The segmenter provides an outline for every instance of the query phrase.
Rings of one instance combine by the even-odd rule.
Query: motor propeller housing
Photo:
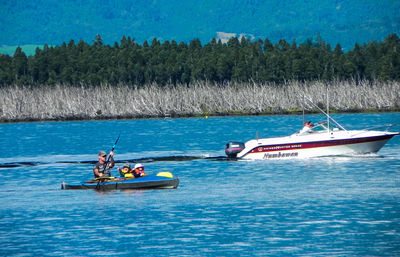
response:
[[[241,152],[245,147],[245,145],[243,142],[239,142],[231,141],[226,144],[225,151],[226,155],[230,158],[236,158],[237,154]]]

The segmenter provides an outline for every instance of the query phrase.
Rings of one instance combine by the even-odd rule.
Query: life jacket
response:
[[[135,169],[132,171],[135,178],[137,178],[142,176],[145,174],[143,172],[138,170],[139,169]]]

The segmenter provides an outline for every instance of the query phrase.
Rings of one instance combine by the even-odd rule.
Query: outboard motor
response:
[[[225,148],[225,152],[229,159],[230,158],[236,158],[237,154],[241,152],[245,147],[244,143],[240,142],[237,142],[231,141],[227,143]]]

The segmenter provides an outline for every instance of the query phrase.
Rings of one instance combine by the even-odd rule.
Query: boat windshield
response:
[[[317,123],[313,126],[312,130],[316,132],[327,132],[328,130],[328,125],[326,121],[322,121],[322,122]],[[330,123],[329,126],[329,130],[332,131],[337,131],[341,130],[340,128],[333,123]]]
[[[327,133],[328,131],[328,125],[327,121],[323,121],[313,125],[311,134],[312,133],[317,133],[315,134],[322,133]],[[333,123],[330,123],[329,126],[329,131],[336,131],[343,130],[337,126]],[[301,136],[310,134],[310,132],[304,132],[300,131],[293,134],[294,135],[299,135]]]

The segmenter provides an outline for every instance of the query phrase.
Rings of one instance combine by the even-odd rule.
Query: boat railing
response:
[[[392,132],[388,130],[392,127],[396,127],[399,126],[400,128],[400,124],[385,124],[383,125],[379,125],[365,128],[359,131],[359,133],[353,134],[352,133],[352,137],[359,136],[361,134],[373,131],[396,133],[400,133],[400,132]],[[383,130],[384,129],[378,130],[380,128],[386,128]]]
[[[379,130],[377,129],[385,131],[390,132],[389,130],[394,127],[400,127],[400,123],[396,123],[398,124],[387,124],[379,125],[368,127],[362,130],[372,131],[373,130]]]

